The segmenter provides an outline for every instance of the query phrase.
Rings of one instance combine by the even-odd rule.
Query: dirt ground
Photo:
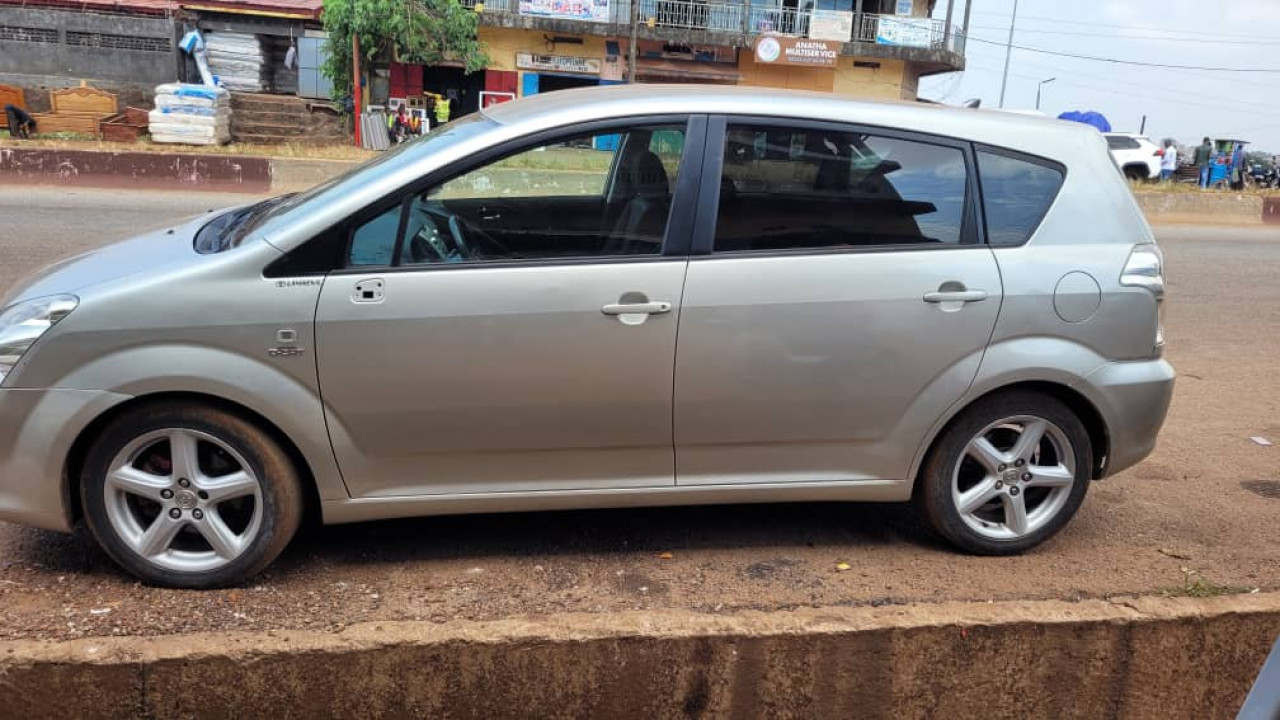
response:
[[[1025,599],[1074,599],[1158,593],[1189,586],[1197,593],[1280,588],[1280,281],[1280,228],[1159,227],[1170,270],[1167,316],[1168,357],[1181,373],[1174,404],[1157,452],[1141,466],[1094,485],[1080,513],[1063,534],[1026,556],[981,559],[955,553],[918,528],[908,507],[842,504],[735,506],[437,518],[312,529],[300,536],[273,567],[246,588],[198,593],[145,588],[115,568],[83,532],[68,536],[0,524],[0,637],[71,637],[225,629],[338,628],[358,621],[482,619],[566,611],[681,608],[712,613],[799,607]],[[0,292],[22,273],[50,259],[237,198],[186,195],[10,190],[0,191],[0,211],[8,231],[0,235]],[[1250,436],[1268,437],[1276,446],[1255,445]]]

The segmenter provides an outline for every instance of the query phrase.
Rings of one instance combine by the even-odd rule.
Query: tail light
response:
[[[1157,157],[1162,157],[1165,153],[1164,149],[1157,148],[1154,154]]]
[[[1129,256],[1120,277],[1120,285],[1143,288],[1152,293],[1157,304],[1158,321],[1153,347],[1154,354],[1158,355],[1162,352],[1164,345],[1163,316],[1163,301],[1165,293],[1165,283],[1162,253],[1157,245],[1150,243],[1135,245]]]

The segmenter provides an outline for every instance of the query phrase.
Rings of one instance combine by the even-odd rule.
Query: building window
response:
[[[6,41],[50,44],[58,42],[58,31],[53,29],[12,26],[0,26],[0,41]]]
[[[119,35],[93,32],[67,31],[66,44],[75,47],[85,47],[130,50],[146,52],[169,52],[171,48],[171,41],[167,38],[143,37]]]

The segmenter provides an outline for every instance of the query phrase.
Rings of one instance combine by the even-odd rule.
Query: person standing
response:
[[[1194,161],[1197,167],[1199,175],[1199,188],[1206,189],[1209,185],[1211,166],[1213,155],[1213,147],[1210,137],[1205,137],[1202,144],[1196,148],[1194,155]]]
[[[1178,153],[1176,145],[1173,140],[1166,140],[1161,161],[1161,180],[1168,183],[1176,172],[1178,165]]]

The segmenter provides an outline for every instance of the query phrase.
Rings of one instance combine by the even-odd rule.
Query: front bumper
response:
[[[0,389],[0,520],[67,533],[72,525],[67,485],[64,480],[66,460],[75,441],[90,423],[108,409],[126,400],[128,396],[108,392],[67,389]]]
[[[1135,465],[1147,457],[1155,448],[1158,434],[1165,420],[1172,398],[1176,373],[1164,359],[1138,362],[1120,362],[1108,363],[1088,375],[1085,380],[1085,390],[1102,414],[1109,433],[1109,454],[1104,475],[1110,476]]]

